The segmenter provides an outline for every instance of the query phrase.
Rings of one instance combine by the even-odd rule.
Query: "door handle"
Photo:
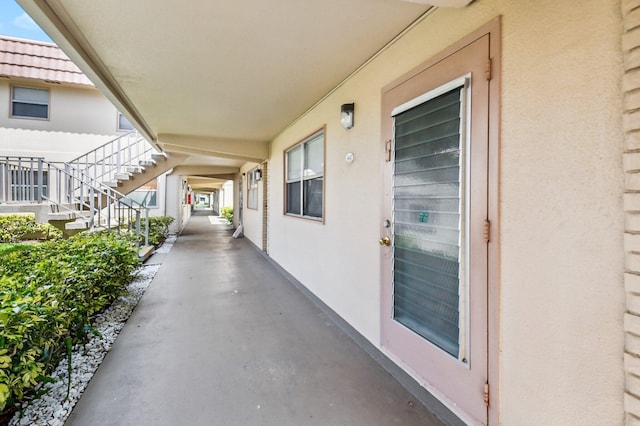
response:
[[[390,238],[388,237],[384,237],[379,240],[379,244],[382,245],[386,246],[390,246],[391,242]]]

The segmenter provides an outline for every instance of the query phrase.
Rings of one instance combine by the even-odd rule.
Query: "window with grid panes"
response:
[[[324,164],[324,131],[320,131],[289,149],[285,153],[285,178],[286,182],[285,209],[286,214],[312,218],[323,218]]]

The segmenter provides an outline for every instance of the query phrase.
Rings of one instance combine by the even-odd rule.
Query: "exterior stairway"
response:
[[[117,189],[122,194],[127,194],[183,162],[187,155],[173,153],[169,155],[163,152],[158,152],[135,130],[123,136],[113,140],[66,163],[69,170],[75,170],[110,187]]]
[[[62,168],[41,158],[31,157],[0,157],[0,212],[7,213],[29,212],[35,214],[37,222],[48,221],[62,229],[67,236],[83,230],[105,229],[120,232],[132,232],[140,237],[141,245],[146,246],[148,241],[148,219],[148,209],[136,203],[117,191],[102,183],[66,167]]]
[[[181,163],[188,156],[179,154],[169,156],[158,152],[136,131],[132,131],[70,161],[60,167],[38,157],[0,157],[0,212],[35,211],[37,220],[43,221],[42,212],[38,218],[38,211],[48,208],[47,220],[63,229],[66,234],[100,228],[118,230],[126,229],[144,237],[145,246],[148,240],[148,216],[148,209],[125,195]]]

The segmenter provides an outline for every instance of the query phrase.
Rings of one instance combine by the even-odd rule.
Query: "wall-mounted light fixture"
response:
[[[262,177],[262,171],[261,169],[257,169],[254,176],[256,181],[261,181]]]
[[[341,105],[341,122],[342,126],[346,129],[351,129],[354,125],[354,103],[349,103]]]

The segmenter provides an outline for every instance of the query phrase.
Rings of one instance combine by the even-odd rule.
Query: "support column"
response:
[[[268,162],[264,162],[262,165],[262,186],[263,184],[262,197],[263,201],[262,206],[262,250],[268,254],[268,202],[269,198],[268,189],[268,181],[269,177],[268,166]]]

